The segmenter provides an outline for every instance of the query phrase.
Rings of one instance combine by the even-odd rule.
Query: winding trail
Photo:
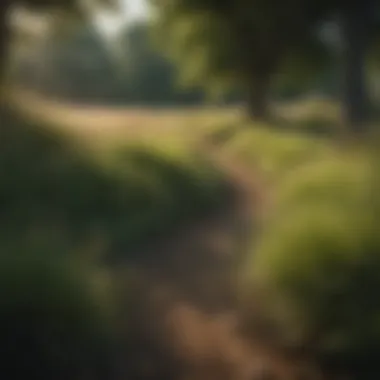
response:
[[[217,215],[212,215],[167,241],[141,253],[141,255],[151,258],[136,269],[134,289],[138,289],[135,294],[132,320],[133,334],[127,337],[128,344],[120,366],[128,370],[122,373],[121,378],[135,379],[190,380],[257,380],[271,379],[293,380],[302,366],[278,355],[261,346],[256,347],[239,333],[239,313],[234,293],[237,270],[251,244],[255,223],[266,207],[264,194],[250,168],[244,168],[235,158],[227,156],[216,147],[206,143],[201,148],[229,177],[236,189],[236,199]],[[159,258],[153,262],[152,257]]]

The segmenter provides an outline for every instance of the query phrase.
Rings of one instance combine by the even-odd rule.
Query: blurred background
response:
[[[3,379],[106,380],[255,380],[326,379],[372,380],[379,376],[380,344],[380,159],[379,155],[380,55],[380,3],[376,0],[351,1],[327,0],[5,0],[0,5],[0,337],[0,369]]]

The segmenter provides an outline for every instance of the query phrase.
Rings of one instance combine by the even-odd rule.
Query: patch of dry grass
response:
[[[230,108],[216,108],[211,107],[197,108],[154,109],[136,108],[119,108],[92,106],[80,106],[73,104],[65,104],[40,97],[36,94],[20,90],[14,90],[9,97],[12,105],[25,114],[32,118],[56,127],[91,142],[103,144],[108,143],[115,144],[132,140],[156,140],[183,141],[187,143],[194,142],[194,138],[204,131],[207,126],[222,122],[235,122],[237,115],[236,109]]]

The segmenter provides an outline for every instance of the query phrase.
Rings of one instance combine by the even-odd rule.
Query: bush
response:
[[[293,210],[297,208],[305,207],[305,203],[313,203],[324,204],[331,207],[352,208],[356,206],[361,209],[363,200],[368,199],[373,184],[371,181],[372,169],[367,156],[359,153],[354,154],[335,156],[330,155],[320,159],[307,165],[302,165],[287,178],[283,180],[277,192],[275,201],[278,207],[277,216],[281,209],[284,214],[288,209]]]
[[[100,295],[94,291],[90,272],[77,263],[69,260],[69,255],[32,244],[18,245],[14,243],[13,248],[1,248],[0,259],[0,288],[2,293],[0,299],[0,325],[2,341],[2,372],[5,378],[10,379],[28,378],[37,379],[82,379],[88,376],[94,379],[108,379],[112,370],[110,359],[112,335],[108,324],[109,320]]]
[[[367,157],[353,155],[324,161],[305,168],[289,177],[279,192],[276,211],[264,229],[263,236],[251,257],[245,287],[265,289],[270,312],[276,313],[277,323],[283,333],[282,339],[288,343],[307,346],[324,364],[332,363],[356,376],[360,373],[365,379],[365,371],[375,371],[370,362],[380,354],[380,299],[377,294],[380,284],[380,239],[378,234],[380,195],[375,187],[376,171]]]

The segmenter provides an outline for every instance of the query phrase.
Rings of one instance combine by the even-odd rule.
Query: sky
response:
[[[147,15],[148,11],[148,5],[147,0],[122,0],[125,5],[130,13],[131,17],[138,18],[144,17]],[[129,11],[128,9],[129,6]]]
[[[108,13],[106,14],[103,12],[96,15],[96,22],[107,34],[112,35],[116,33],[127,23],[132,21],[146,18],[149,14],[149,9],[148,0],[120,0],[122,10],[116,14],[114,13]]]
[[[102,31],[105,37],[110,37],[117,36],[118,32],[128,24],[129,22],[149,17],[150,12],[148,4],[149,0],[118,0],[120,3],[121,9],[117,11],[108,11],[100,10],[92,15],[96,24]],[[33,13],[22,8],[18,7],[11,15],[11,21],[21,32],[25,31],[29,34],[42,35],[49,26],[49,19],[37,13]]]

